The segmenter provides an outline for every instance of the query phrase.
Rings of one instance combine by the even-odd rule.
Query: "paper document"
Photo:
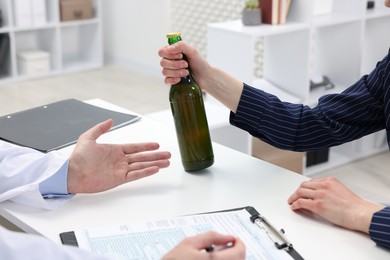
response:
[[[74,231],[77,242],[79,247],[90,251],[97,254],[114,257],[121,259],[159,259],[186,237],[212,230],[225,234],[233,235],[238,237],[243,241],[246,246],[246,259],[292,259],[290,255],[284,250],[278,250],[267,234],[257,226],[250,221],[250,214],[244,209],[241,210],[202,214],[135,222],[129,224],[85,229]]]

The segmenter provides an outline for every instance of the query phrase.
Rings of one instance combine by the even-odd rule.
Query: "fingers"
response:
[[[179,72],[183,73],[183,71],[180,71],[180,70],[188,68],[188,64],[187,61],[181,59],[179,60],[173,60],[165,58],[163,58],[160,62],[161,67],[168,69],[163,71],[163,75],[166,76],[175,76],[179,77],[181,76],[185,76],[185,74],[173,74],[175,73],[179,73]]]
[[[291,204],[290,207],[293,210],[304,209],[314,212],[312,213],[317,213],[315,209],[319,208],[319,202],[311,199],[305,199],[299,198],[301,199],[298,199]]]
[[[227,235],[223,235],[219,233],[213,231],[209,231],[211,232],[203,233],[192,237],[186,238],[187,242],[191,242],[194,247],[200,250],[207,248],[212,245],[225,245],[229,243],[235,243],[236,238],[233,236]]]
[[[210,232],[204,233],[188,239],[193,239],[190,241],[194,247],[200,250],[207,248],[211,245],[217,246],[225,246],[230,243],[233,245],[210,253],[212,259],[245,259],[245,245],[240,239],[230,235],[225,235],[212,231]]]
[[[128,159],[129,167],[126,174],[126,182],[137,180],[151,175],[156,173],[163,168],[167,168],[170,164],[168,159],[172,156],[170,152],[157,152],[155,153],[147,153],[135,154],[127,155]]]
[[[171,153],[167,151],[158,152],[142,153],[139,152],[155,150],[159,148],[159,145],[156,143],[141,143],[139,144],[134,144],[128,145],[126,152],[130,154],[126,155],[129,168],[126,174],[126,182],[134,181],[154,174],[158,172],[162,168],[167,168],[170,164],[169,160],[171,157]]]
[[[156,166],[152,166],[150,167],[141,169],[143,170],[128,171],[125,177],[125,182],[129,182],[144,178],[152,175],[160,171],[160,167]],[[168,164],[169,166],[169,163]]]
[[[113,122],[112,119],[109,119],[96,125],[85,132],[81,135],[80,135],[79,139],[90,140],[96,141],[96,139],[100,137],[103,134],[109,131],[109,130],[112,126]]]
[[[165,46],[159,49],[158,54],[160,57],[174,60],[178,60],[183,58],[183,53],[186,54],[193,52],[191,49],[192,48],[183,41],[181,41],[174,44]]]
[[[189,71],[186,67],[179,69],[174,69],[164,68],[162,64],[163,69],[162,72],[162,73],[165,78],[165,83],[170,83],[173,81],[177,81],[179,82],[181,77],[187,77],[185,76],[189,75]],[[160,62],[165,64],[165,60],[164,60]]]
[[[336,179],[332,178],[324,178],[320,179],[310,179],[312,180],[302,182],[300,186],[288,199],[288,203],[290,204],[300,198],[304,198],[309,199],[309,198],[314,199],[320,195],[322,195],[322,192],[317,192],[320,190],[325,189],[329,189],[333,182],[337,181]]]
[[[189,49],[190,49],[184,42],[180,42],[173,45],[164,47],[159,50],[158,55],[162,58],[159,65],[163,68],[162,73],[165,78],[164,80],[165,84],[171,85],[179,83],[181,77],[185,77],[189,74],[188,67],[189,66],[187,61],[183,60],[183,55],[186,51],[190,52]]]
[[[164,79],[164,83],[167,85],[174,85],[180,82],[182,80],[179,78],[171,78],[167,77]]]
[[[217,252],[219,260],[220,259],[245,259],[245,254],[246,256],[245,250],[245,246],[243,242],[238,238],[236,238],[233,246]],[[233,253],[234,250],[234,255]]]
[[[146,142],[144,143],[136,143],[122,144],[121,146],[124,153],[125,154],[129,157],[129,155],[136,153],[138,153],[148,151],[153,151],[159,149],[159,144],[155,142]]]
[[[144,153],[141,152],[157,150],[160,144],[151,142],[149,143],[143,143],[123,145],[123,148],[127,158],[127,161],[130,167],[128,171],[130,172],[132,171],[141,170],[149,167],[156,166],[159,168],[165,168],[169,166],[169,160],[167,160],[171,158],[171,153],[167,151]]]
[[[186,61],[182,60],[176,60],[162,59],[160,62],[160,66],[163,68],[162,73],[165,78],[164,80],[165,84],[169,84],[171,85],[176,84],[180,82],[181,78],[187,76],[189,73],[188,67],[188,63]]]
[[[292,194],[288,200],[288,203],[291,204],[295,201],[299,199],[315,199],[315,197],[316,195],[314,190],[308,189],[300,188],[293,194]]]
[[[188,59],[192,59],[191,58],[199,55],[199,54],[198,50],[185,42],[183,41],[181,41],[169,46],[167,46],[166,50],[169,54],[170,55],[184,54]]]
[[[335,186],[339,184],[339,182],[336,178],[329,177],[328,178],[312,179],[311,180],[302,182],[299,188],[288,198],[288,202],[292,210],[305,209],[309,210],[315,213],[320,213],[323,209],[324,205],[323,204],[323,200],[325,196],[330,196],[330,189]]]
[[[181,49],[177,46],[180,44],[175,44],[171,45],[165,46],[159,49],[158,53],[159,57],[174,60],[178,60],[183,58],[183,55]]]
[[[314,195],[313,191],[315,188],[311,181],[303,181],[300,186],[288,199],[288,203],[291,204],[295,201],[300,198],[310,198]]]
[[[159,168],[167,168],[170,164],[169,160],[165,159],[160,160],[151,161],[143,162],[138,162],[130,164],[129,165],[128,173],[132,172],[142,170],[147,168],[156,166]]]
[[[171,153],[167,151],[163,151],[161,152],[141,153],[130,154],[126,155],[128,163],[131,164],[141,162],[148,162],[161,160],[170,159],[171,157]]]

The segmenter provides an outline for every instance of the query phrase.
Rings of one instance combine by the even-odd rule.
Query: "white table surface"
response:
[[[390,259],[390,251],[376,246],[367,235],[337,227],[310,214],[293,212],[287,203],[287,199],[306,177],[286,170],[258,159],[214,143],[215,164],[211,167],[195,174],[185,172],[181,164],[174,129],[157,121],[144,117],[140,121],[106,134],[98,141],[116,143],[131,142],[158,141],[162,150],[168,150],[172,152],[171,166],[150,177],[130,183],[102,193],[87,195],[78,195],[61,207],[53,211],[32,208],[9,202],[0,203],[0,214],[7,219],[27,232],[40,234],[60,244],[59,233],[76,229],[103,225],[120,224],[140,220],[220,210],[246,206],[253,206],[277,227],[285,230],[287,237],[302,256],[307,259]],[[89,103],[125,112],[127,111],[101,100],[93,100]],[[74,146],[61,149],[61,153],[70,154]]]

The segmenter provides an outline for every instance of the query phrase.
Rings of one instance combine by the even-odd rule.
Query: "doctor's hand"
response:
[[[319,179],[312,179],[308,181],[304,181],[300,186],[290,197],[288,201],[292,210],[298,210],[303,209],[308,210],[318,215],[335,224],[348,229],[360,231],[368,234],[372,217],[374,213],[384,208],[384,206],[364,200],[355,194],[339,181],[331,176],[327,178]]]
[[[241,240],[233,236],[224,235],[212,231],[205,233],[191,237],[185,239],[163,257],[162,260],[166,260],[185,259],[189,260],[196,259],[211,259],[215,260],[222,259],[235,259],[233,260],[245,259],[245,247]],[[225,249],[217,250],[210,252],[206,252],[204,248],[208,248],[211,245],[218,246],[222,246],[227,244],[231,243],[234,245]]]
[[[109,130],[113,124],[112,120],[108,120],[95,126],[84,133],[80,136],[73,152],[70,157],[68,172],[68,179],[67,181],[69,193],[92,193],[104,191],[115,187],[119,185],[152,175],[156,173],[161,169],[169,166],[169,159],[172,155],[168,152],[162,151],[154,151],[159,148],[159,144],[153,142],[147,143],[121,144],[97,144],[96,139]]]

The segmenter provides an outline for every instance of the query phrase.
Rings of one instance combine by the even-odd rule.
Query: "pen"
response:
[[[206,252],[210,252],[223,250],[229,248],[233,246],[233,242],[230,242],[225,245],[211,245],[206,248],[205,249]]]

